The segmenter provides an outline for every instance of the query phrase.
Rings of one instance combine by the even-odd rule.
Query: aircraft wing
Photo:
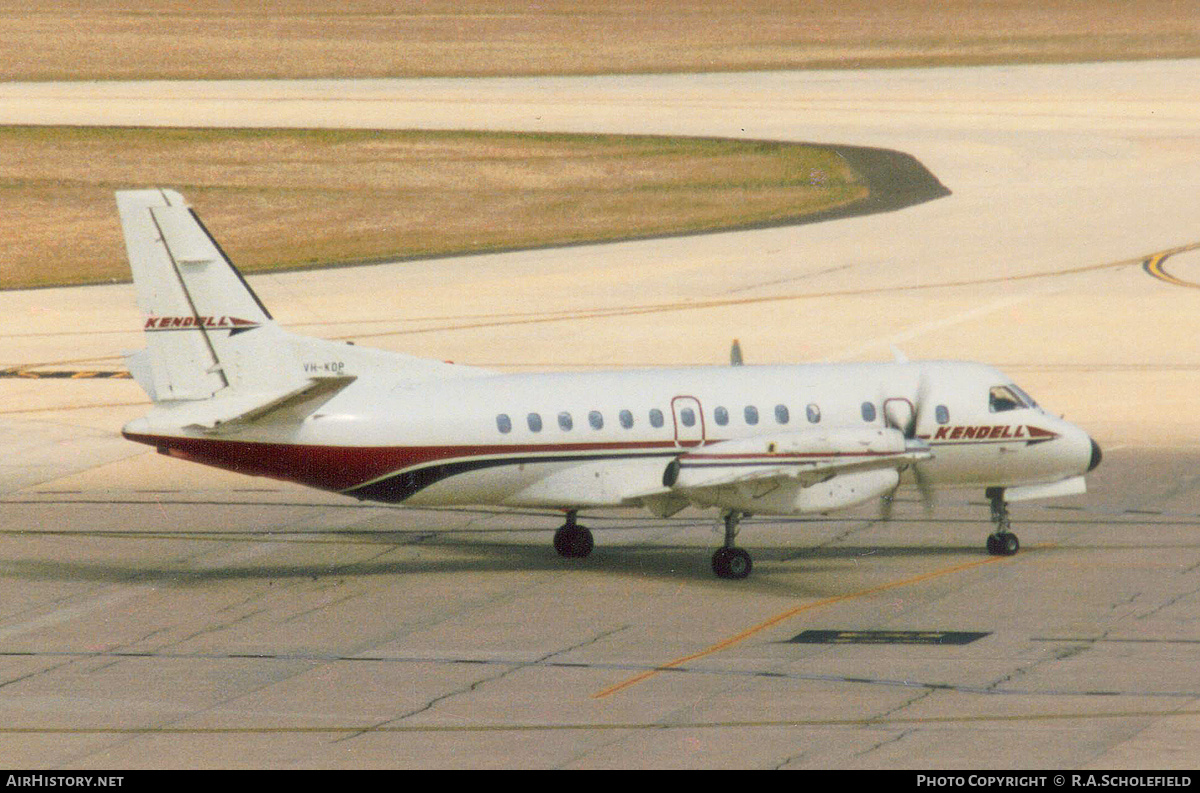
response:
[[[895,488],[901,468],[933,456],[927,443],[907,438],[895,429],[865,428],[861,430],[809,430],[718,442],[701,447],[681,448],[675,457],[665,458],[660,454],[633,459],[588,461],[557,470],[510,497],[507,505],[559,507],[642,505],[661,517],[671,515],[688,505],[718,506],[764,512],[791,511],[791,504],[823,504],[845,498],[861,500],[861,494],[870,489],[871,497]],[[786,495],[789,501],[763,502],[766,493],[776,500]],[[754,502],[754,510],[743,506]]]
[[[920,440],[907,439],[895,429],[868,428],[861,430],[810,430],[761,436],[721,442],[691,450],[675,459],[664,476],[664,481],[675,489],[692,490],[774,479],[793,480],[804,486],[826,480],[838,474],[879,469],[897,469],[932,456],[928,444]]]
[[[615,461],[601,460],[580,463],[552,473],[512,496],[507,502],[515,505],[558,506],[605,506],[638,505],[640,498],[670,494],[671,489],[663,484],[663,472],[668,462],[660,455],[646,458]]]
[[[900,473],[903,468],[933,457],[929,445],[920,439],[907,439],[900,431],[888,428],[809,430],[721,442],[686,452],[671,463],[664,475],[664,484],[693,504],[752,514],[787,514],[824,513],[860,504],[894,491],[900,482]]]

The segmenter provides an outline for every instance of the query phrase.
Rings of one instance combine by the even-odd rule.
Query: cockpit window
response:
[[[1036,401],[1020,388],[1014,384],[1009,386],[1015,393],[1023,399],[1027,406],[1035,408],[1038,407]]]
[[[1028,400],[1022,396],[1022,392],[1014,386],[993,386],[989,392],[989,411],[994,412],[1003,412],[1032,406],[1032,400]]]

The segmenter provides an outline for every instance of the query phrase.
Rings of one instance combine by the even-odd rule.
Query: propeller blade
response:
[[[918,490],[920,494],[923,506],[927,516],[933,512],[935,496],[934,491],[928,479],[924,474],[919,463],[914,463],[912,467]]]
[[[879,516],[881,521],[886,522],[891,521],[895,497],[900,485],[896,485],[898,486],[882,496],[880,504],[880,512]]]

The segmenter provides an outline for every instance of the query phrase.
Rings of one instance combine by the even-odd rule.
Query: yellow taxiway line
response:
[[[1200,285],[1180,279],[1167,273],[1163,268],[1163,264],[1169,256],[1180,251],[1176,249],[1171,251],[1157,253],[1144,260],[1142,264],[1143,268],[1148,274],[1157,279],[1173,285],[1200,289]]]
[[[653,677],[659,673],[716,653],[733,646],[765,630],[802,613],[849,600],[860,598],[911,585],[1009,559],[998,556],[953,566],[846,594],[826,598],[798,606],[776,615],[746,630],[698,652],[674,660],[613,685],[592,695],[592,699],[601,699],[610,696]]]

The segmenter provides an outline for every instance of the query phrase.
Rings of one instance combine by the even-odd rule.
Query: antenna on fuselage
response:
[[[734,339],[731,346],[730,357],[731,366],[743,366],[743,356],[739,341]]]

